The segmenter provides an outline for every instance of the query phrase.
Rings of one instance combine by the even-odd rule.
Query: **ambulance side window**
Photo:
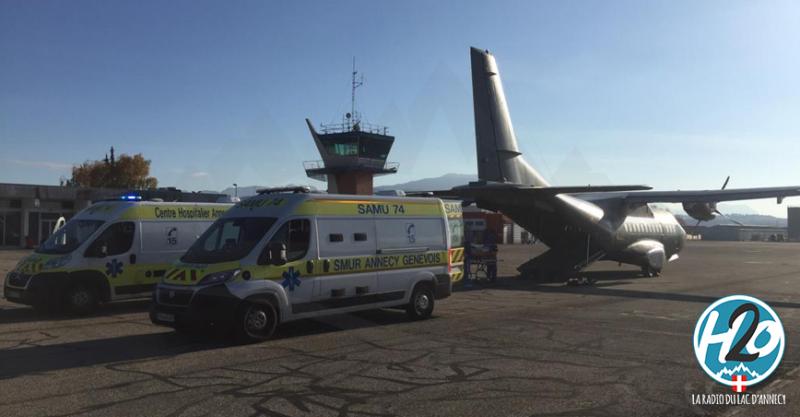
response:
[[[286,246],[287,254],[287,261],[289,262],[301,259],[305,256],[310,245],[310,221],[307,219],[295,219],[284,223],[278,231],[273,236],[270,240],[270,243],[281,243]],[[264,263],[267,258],[266,253],[270,245],[268,243],[259,259],[260,263]]]
[[[120,222],[111,225],[90,245],[85,254],[88,257],[94,257],[113,256],[123,254],[130,250],[134,239],[135,231],[135,224],[132,222]]]

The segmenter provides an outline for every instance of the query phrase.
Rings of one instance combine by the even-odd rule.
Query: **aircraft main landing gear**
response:
[[[651,278],[660,276],[660,270],[655,269],[650,267],[645,266],[643,267],[642,268],[642,272],[641,272],[644,277],[649,277]]]

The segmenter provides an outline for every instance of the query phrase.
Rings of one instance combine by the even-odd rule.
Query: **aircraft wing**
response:
[[[636,191],[616,193],[579,195],[580,198],[591,201],[619,199],[629,204],[666,203],[707,202],[707,203],[727,201],[759,199],[768,198],[776,198],[779,204],[786,197],[800,195],[800,186],[792,186],[788,187],[774,187],[706,190],[679,191]]]
[[[524,205],[530,201],[552,197],[558,194],[568,194],[585,193],[602,195],[608,193],[626,191],[648,190],[652,188],[644,185],[584,186],[546,186],[542,187],[508,183],[481,182],[453,188],[445,191],[433,191],[428,194],[443,198],[454,198],[466,200],[476,200],[491,201],[497,203],[515,205]]]
[[[472,183],[468,185],[456,187],[446,191],[434,191],[430,194],[444,198],[457,198],[467,200],[481,200],[513,205],[524,205],[527,201],[547,198],[559,194],[569,194],[588,201],[607,201],[616,200],[631,205],[653,203],[715,202],[771,198],[777,198],[779,203],[787,196],[800,196],[800,186],[705,190],[677,191],[650,191],[650,187],[644,185],[540,187],[506,183],[493,183]]]

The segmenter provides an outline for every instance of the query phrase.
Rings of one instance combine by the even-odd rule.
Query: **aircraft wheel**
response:
[[[646,277],[651,277],[649,278],[658,277],[660,274],[660,270],[658,270],[648,267],[642,267],[642,275]]]

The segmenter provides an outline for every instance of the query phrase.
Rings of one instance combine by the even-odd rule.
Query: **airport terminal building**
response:
[[[45,185],[18,184],[0,183],[0,248],[9,249],[34,247],[49,237],[59,217],[70,218],[78,212],[87,207],[94,201],[119,197],[131,191],[123,189],[72,187]],[[216,202],[227,197],[225,194],[184,192],[174,188],[162,188],[154,190],[136,191],[144,199],[160,198],[165,201]]]

